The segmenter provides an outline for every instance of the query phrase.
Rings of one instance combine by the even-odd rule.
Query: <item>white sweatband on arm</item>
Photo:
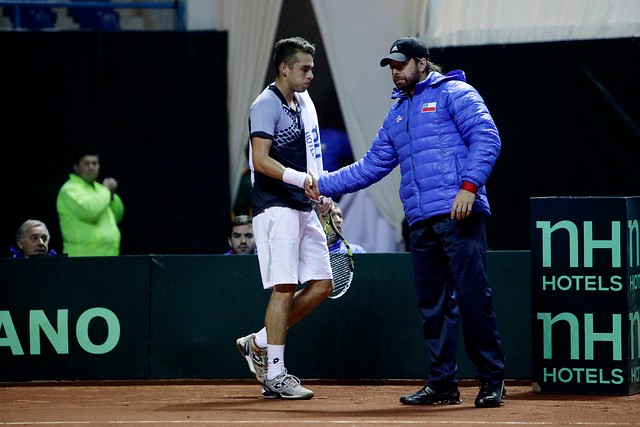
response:
[[[298,171],[287,167],[284,171],[282,179],[284,182],[289,184],[294,185],[300,188],[304,188],[306,180],[311,176],[307,173]]]

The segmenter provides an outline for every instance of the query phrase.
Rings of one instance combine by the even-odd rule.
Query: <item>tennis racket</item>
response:
[[[334,236],[342,241],[346,249],[347,253],[330,252],[330,261],[334,286],[332,293],[327,298],[334,299],[339,298],[345,294],[349,288],[353,279],[354,271],[354,262],[352,252],[348,243],[336,226],[331,215],[329,212],[325,226],[325,232],[327,236],[328,244],[333,236],[330,233],[330,228],[335,232]]]

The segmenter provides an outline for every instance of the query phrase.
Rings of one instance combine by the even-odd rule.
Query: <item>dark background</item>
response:
[[[226,93],[227,32],[14,32],[0,34],[0,50],[3,60],[3,154],[0,161],[0,178],[8,190],[3,198],[5,217],[1,233],[3,252],[11,245],[18,226],[28,218],[40,219],[47,224],[52,234],[50,249],[61,250],[62,246],[56,210],[56,193],[72,171],[74,149],[79,146],[96,147],[101,156],[101,179],[110,175],[119,181],[118,191],[125,205],[125,216],[121,225],[123,254],[176,253],[215,253],[227,250],[227,225],[229,218],[229,196]]]
[[[640,155],[640,110],[637,99],[640,92],[640,38],[615,39],[438,48],[430,48],[432,62],[441,65],[446,72],[456,69],[464,70],[468,80],[483,96],[498,127],[502,141],[502,151],[487,185],[493,217],[488,229],[489,247],[494,250],[511,250],[530,249],[530,198],[544,196],[640,196],[637,166]],[[321,127],[345,129],[334,87],[329,63],[309,0],[284,0],[276,39],[298,35],[316,44],[314,82],[309,90],[317,107]],[[386,87],[361,89],[387,91],[391,96],[392,80]],[[361,73],[378,66],[377,62],[362,65]],[[274,78],[272,71],[267,80]]]
[[[640,39],[599,40],[434,49],[431,58],[448,70],[459,68],[466,72],[468,82],[476,87],[487,103],[501,135],[502,151],[487,185],[493,217],[489,231],[489,244],[492,249],[530,249],[530,198],[545,196],[639,196],[638,161],[640,157],[640,112],[637,99],[640,89],[637,76],[640,69]]]
[[[226,32],[199,32],[9,32],[0,34],[0,53],[3,59],[2,98],[4,105],[0,178],[7,189],[2,199],[5,216],[0,234],[3,253],[12,244],[16,229],[26,218],[37,218],[47,223],[52,233],[51,249],[62,249],[54,198],[72,168],[71,154],[77,145],[96,146],[101,154],[101,177],[115,176],[126,210],[122,227],[122,254],[179,254],[220,253],[226,251],[229,209],[226,89]],[[494,217],[489,229],[489,248],[496,250],[530,249],[530,198],[536,196],[640,196],[637,162],[640,157],[639,112],[635,98],[640,91],[638,80],[640,50],[637,38],[432,49],[432,60],[447,69],[465,69],[468,80],[483,95],[501,133],[503,150],[487,185]],[[324,125],[341,128],[341,117],[321,44],[316,41],[318,52],[313,95]],[[300,35],[315,41],[314,35],[292,30],[285,35],[280,28],[278,36]],[[391,91],[389,87],[366,89]]]

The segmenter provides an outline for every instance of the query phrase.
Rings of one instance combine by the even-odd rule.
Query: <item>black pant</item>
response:
[[[410,232],[415,285],[418,305],[423,319],[423,333],[430,352],[430,371],[427,384],[439,386],[456,382],[457,369],[456,358],[459,323],[461,319],[467,354],[477,368],[476,379],[498,382],[504,379],[505,362],[492,303],[492,292],[487,277],[486,217],[480,214],[472,214],[469,218],[459,221],[450,219],[448,214],[435,217],[412,226]]]

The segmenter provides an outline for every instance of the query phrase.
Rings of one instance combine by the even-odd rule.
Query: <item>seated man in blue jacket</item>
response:
[[[327,241],[329,253],[338,253],[345,254],[347,253],[347,249],[343,241],[337,237],[335,231],[329,226],[328,230]],[[344,216],[341,207],[334,200],[333,205],[333,209],[330,213],[334,224],[341,234],[344,221]],[[360,245],[348,241],[348,237],[344,236],[347,240],[352,253],[366,253],[367,251]],[[326,223],[327,219],[326,215],[322,215],[320,211],[316,207],[316,211],[323,227],[327,227]]]
[[[53,250],[49,250],[50,234],[46,225],[41,220],[28,219],[18,228],[15,239],[16,244],[10,247],[10,251],[12,254],[11,258],[26,258],[43,255],[49,255],[54,256],[58,254]]]

